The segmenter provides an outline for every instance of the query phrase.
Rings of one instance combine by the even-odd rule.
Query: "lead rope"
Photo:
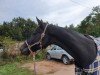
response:
[[[33,55],[32,53],[34,65],[34,75],[37,75],[36,66],[36,54],[35,51]]]
[[[28,45],[27,41],[25,41],[27,45],[29,50],[31,53],[33,58],[32,57],[34,64],[34,68],[33,72],[34,70],[34,75],[37,75],[36,68],[36,53],[34,52],[31,51],[33,50],[31,50],[29,45]]]
[[[34,64],[34,71],[33,69],[34,75],[37,75],[36,66],[36,55],[38,52],[39,54],[39,50],[37,53],[36,52],[32,52],[32,50],[31,50],[29,45],[28,45],[27,41],[25,41],[28,47],[28,48],[32,55]],[[40,45],[42,51],[43,51],[41,42]]]
[[[34,52],[31,51],[32,56],[33,56],[34,68],[34,75],[37,75],[36,64],[36,54],[37,54],[41,51],[36,52],[38,53]],[[42,52],[43,50],[41,45],[41,47]]]

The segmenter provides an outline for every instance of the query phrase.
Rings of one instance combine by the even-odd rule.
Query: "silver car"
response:
[[[60,47],[55,45],[53,45],[51,49],[47,51],[46,57],[49,61],[51,58],[60,59],[62,60],[64,64],[69,64],[71,60],[72,62],[74,60],[72,56],[71,56],[64,50]]]

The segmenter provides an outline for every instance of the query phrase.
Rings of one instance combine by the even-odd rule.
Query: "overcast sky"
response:
[[[27,19],[28,18],[32,19],[32,20],[36,21],[35,17],[37,16],[39,18],[45,20],[43,21],[48,21],[49,23],[58,24],[60,26],[64,27],[66,25],[74,24],[76,25],[80,23],[92,10],[93,7],[99,5],[100,5],[100,0],[0,0],[0,23],[3,23],[3,21],[10,21],[15,17],[19,17],[19,16]]]

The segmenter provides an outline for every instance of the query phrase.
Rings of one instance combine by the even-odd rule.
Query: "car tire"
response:
[[[49,60],[51,59],[51,57],[49,53],[46,54],[46,59]]]
[[[63,57],[62,55],[62,60],[65,65],[70,63],[70,61],[68,57],[64,55]]]

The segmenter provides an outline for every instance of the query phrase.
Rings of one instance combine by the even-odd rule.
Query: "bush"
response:
[[[4,46],[4,51],[1,56],[2,60],[2,63],[0,63],[2,66],[4,61],[4,65],[6,61],[6,63],[9,62],[22,62],[30,60],[31,60],[32,62],[33,58],[32,56],[24,56],[19,54],[21,53],[16,52],[16,48],[15,50],[16,46],[17,42],[18,43],[17,41],[13,41],[11,38],[7,37],[6,37],[2,39],[2,43]],[[46,54],[46,50],[41,50],[41,52],[40,50],[38,54],[36,54],[36,60],[38,61],[39,60],[43,60],[44,59]],[[17,51],[19,51],[18,49]]]
[[[41,60],[45,59],[46,51],[47,53],[46,49],[44,49],[42,50],[36,54],[36,60]]]

